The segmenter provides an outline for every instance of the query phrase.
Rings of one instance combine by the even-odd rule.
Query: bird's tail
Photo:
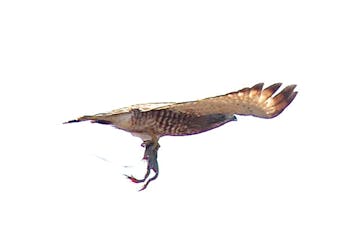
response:
[[[103,116],[93,115],[87,115],[76,119],[63,122],[63,124],[73,123],[77,122],[88,121],[90,120],[93,123],[107,124],[111,124],[111,121],[105,120]]]

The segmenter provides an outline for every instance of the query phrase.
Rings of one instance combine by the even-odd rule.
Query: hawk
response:
[[[297,94],[294,90],[297,85],[290,85],[285,87],[277,95],[273,94],[281,87],[282,83],[277,83],[263,89],[264,83],[259,83],[250,88],[244,88],[240,90],[226,94],[194,101],[176,103],[172,102],[138,104],[114,110],[109,112],[83,116],[77,119],[64,122],[69,123],[87,121],[91,121],[92,123],[107,124],[119,129],[129,132],[133,135],[141,138],[143,142],[141,146],[145,147],[145,151],[143,159],[147,161],[147,170],[144,178],[138,179],[132,176],[126,176],[133,182],[138,183],[145,182],[140,191],[145,189],[149,183],[158,177],[159,171],[157,160],[157,153],[160,146],[158,142],[162,136],[183,136],[201,133],[221,126],[229,122],[237,120],[235,115],[248,115],[256,117],[269,119],[277,116],[293,101]],[[149,177],[151,170],[156,174],[150,178]]]

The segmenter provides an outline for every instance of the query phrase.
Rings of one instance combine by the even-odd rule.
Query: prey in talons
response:
[[[145,175],[143,179],[138,179],[132,176],[124,175],[134,183],[141,183],[147,181],[139,191],[146,189],[149,183],[157,178],[159,173],[159,169],[157,159],[157,152],[160,146],[158,142],[148,141],[144,141],[141,146],[146,148],[145,149],[144,156],[143,155],[143,160],[147,161],[147,170]],[[149,176],[151,172],[151,170],[153,170],[155,174],[154,176],[148,179]]]
[[[159,172],[157,160],[157,152],[159,148],[158,140],[164,136],[187,136],[202,133],[219,127],[236,120],[236,115],[247,116],[252,116],[266,119],[270,119],[276,117],[285,110],[298,94],[295,90],[296,85],[289,85],[278,91],[282,84],[278,83],[273,84],[265,88],[263,83],[259,83],[251,87],[246,87],[237,91],[231,92],[225,94],[193,101],[181,102],[168,102],[137,104],[103,113],[83,116],[64,123],[74,123],[88,121],[95,123],[109,125],[121,130],[128,132],[137,137],[140,137],[145,148],[144,160],[147,161],[147,171],[143,179],[138,179],[132,176],[126,176],[132,181],[136,183],[146,183],[140,190],[144,190],[150,182],[156,179]],[[234,136],[230,137],[237,141],[244,137],[240,131],[236,133],[234,128]],[[152,171],[156,174],[152,177],[149,175]],[[148,94],[153,94],[153,90],[149,90]],[[226,142],[227,138],[220,141]]]

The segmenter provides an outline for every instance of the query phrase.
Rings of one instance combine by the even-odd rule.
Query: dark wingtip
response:
[[[279,93],[273,98],[274,104],[274,106],[272,106],[277,108],[274,114],[269,117],[271,118],[275,117],[277,116],[285,110],[291,103],[295,98],[296,97],[298,92],[296,91],[294,91],[296,87],[295,83],[294,85],[290,85],[286,87]]]
[[[289,104],[294,100],[298,93],[296,90],[295,92],[291,92],[293,93],[288,97],[288,100]]]
[[[257,83],[259,84],[255,84],[251,89],[260,90],[262,90],[264,85],[264,83]]]
[[[274,93],[275,92],[281,87],[282,83],[278,82],[278,83],[273,84],[266,88],[265,90],[270,90]]]

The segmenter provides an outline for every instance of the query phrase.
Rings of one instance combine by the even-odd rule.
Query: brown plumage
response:
[[[155,176],[148,181],[141,190],[145,189],[148,183],[157,177],[158,172],[157,157],[157,151],[159,147],[158,141],[160,137],[168,135],[171,136],[179,136],[190,135],[204,132],[213,129],[236,119],[235,115],[249,115],[262,118],[272,118],[278,115],[293,101],[297,94],[294,90],[297,85],[290,85],[285,88],[274,96],[274,94],[280,87],[282,83],[277,83],[263,89],[263,83],[259,83],[250,88],[244,88],[238,91],[219,96],[207,98],[195,101],[176,103],[159,103],[139,104],[111,111],[112,112],[84,116],[66,123],[78,122],[90,120],[91,122],[103,124],[108,124],[120,129],[127,131],[140,138],[144,141],[143,146],[146,147],[144,158],[148,160],[148,170],[144,179],[138,180],[131,176],[128,177],[135,182],[143,182],[148,178],[151,169],[155,171]]]

